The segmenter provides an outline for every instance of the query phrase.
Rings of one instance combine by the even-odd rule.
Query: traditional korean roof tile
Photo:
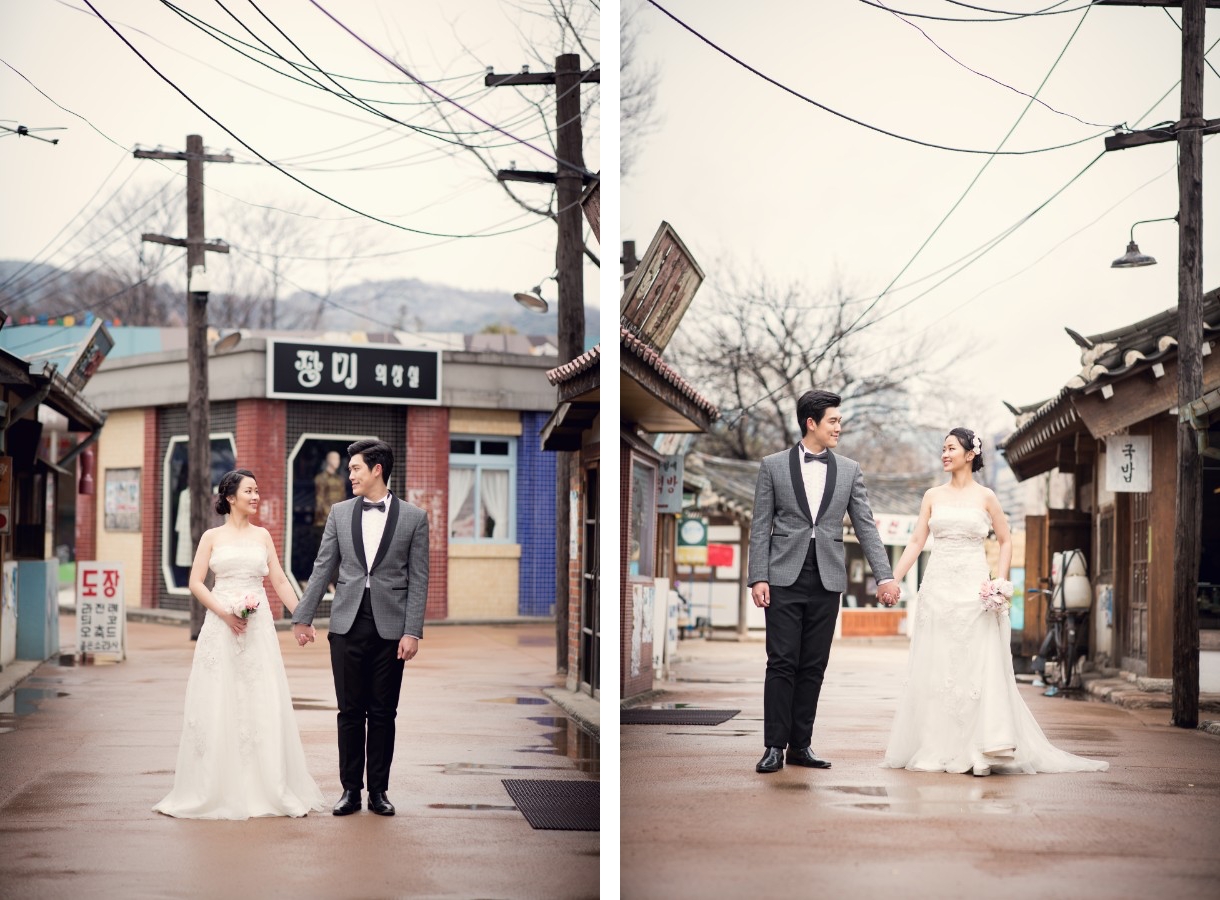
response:
[[[663,360],[660,353],[646,344],[627,329],[620,327],[621,346],[624,351],[629,352],[640,359],[706,414],[713,421],[719,417],[719,410],[713,403],[705,398],[684,378]]]
[[[599,363],[600,357],[600,343],[586,352],[565,364],[546,371],[546,377],[553,386],[557,386],[588,370]]]

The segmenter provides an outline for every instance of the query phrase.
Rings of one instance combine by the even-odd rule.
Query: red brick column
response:
[[[94,465],[94,495],[76,494],[75,541],[75,559],[86,561],[97,560],[97,492],[104,489],[101,474]],[[96,444],[77,457],[75,467],[74,490],[79,490],[79,480],[83,453],[93,453],[96,461]]]
[[[157,456],[158,440],[158,412],[156,408],[149,408],[145,410],[144,433],[144,454],[141,483],[142,578],[140,587],[141,607],[155,607],[161,581],[161,518],[163,485]]]
[[[237,400],[235,434],[237,451],[236,467],[250,470],[256,476],[260,496],[258,514],[254,522],[269,530],[282,565],[285,553],[290,501],[287,492],[286,402],[282,400],[254,398]],[[282,604],[268,580],[265,585],[273,616],[280,619],[282,613]]]
[[[428,598],[425,619],[442,619],[447,617],[448,535],[448,497],[449,413],[447,408],[433,407],[411,407],[407,414],[406,500],[426,510],[429,518],[430,553]]]

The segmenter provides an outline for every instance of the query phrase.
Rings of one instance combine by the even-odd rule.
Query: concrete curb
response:
[[[1085,691],[1093,697],[1129,709],[1168,709],[1172,706],[1171,679],[1152,679],[1111,670],[1100,672],[1085,672],[1081,677]],[[1220,693],[1202,692],[1200,696],[1199,705],[1201,711],[1220,713]]]
[[[588,694],[559,687],[545,688],[541,691],[546,697],[559,706],[584,730],[592,735],[600,741],[600,701]]]

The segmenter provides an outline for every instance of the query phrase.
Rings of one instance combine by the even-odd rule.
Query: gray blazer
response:
[[[763,458],[759,472],[751,527],[748,578],[749,585],[761,582],[783,587],[793,584],[799,576],[813,535],[815,518],[810,511],[802,475],[801,449],[799,445]],[[878,533],[859,464],[853,460],[828,451],[826,487],[816,519],[816,548],[819,573],[826,590],[842,593],[847,587],[843,530],[844,514],[850,516],[856,535],[878,581],[893,578],[888,555]]]
[[[312,574],[292,618],[293,624],[310,624],[329,584],[336,584],[330,619],[330,631],[337,634],[347,634],[355,620],[362,600],[366,573],[370,573],[371,605],[378,633],[383,638],[396,641],[405,635],[421,637],[427,597],[429,572],[429,539],[427,515],[421,508],[390,495],[384,534],[372,564],[366,562],[362,528],[363,500],[357,497],[334,504],[327,519]]]

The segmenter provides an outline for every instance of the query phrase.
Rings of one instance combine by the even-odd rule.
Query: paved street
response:
[[[626,898],[710,897],[934,897],[1213,898],[1220,895],[1220,861],[1214,842],[1220,831],[1220,737],[1170,727],[1166,710],[1130,710],[1103,702],[1045,698],[1027,684],[1020,691],[1052,743],[1079,754],[1110,761],[1109,773],[976,777],[879,769],[907,658],[907,643],[902,639],[871,642],[838,640],[833,648],[812,745],[834,765],[826,772],[788,767],[775,775],[757,775],[752,768],[762,753],[762,694],[765,653],[762,642],[694,641],[680,643],[676,680],[657,684],[667,693],[642,705],[684,703],[707,708],[741,708],[742,714],[716,727],[622,725],[622,895]]]
[[[389,819],[362,812],[344,819],[324,814],[232,822],[173,820],[150,811],[171,786],[192,644],[182,626],[131,622],[126,663],[78,667],[43,664],[0,705],[0,898],[287,897],[299,898],[470,897],[568,898],[598,895],[599,833],[532,830],[501,786],[501,778],[597,779],[598,745],[541,692],[556,685],[553,625],[432,627],[406,674],[398,721],[398,739],[389,792],[399,814]],[[309,768],[330,803],[338,797],[335,703],[325,638],[303,650],[279,632]],[[65,645],[71,642],[71,618],[60,618]]]

